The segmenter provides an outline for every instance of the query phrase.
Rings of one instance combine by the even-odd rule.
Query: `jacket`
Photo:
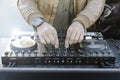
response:
[[[26,21],[30,24],[32,23],[33,18],[38,17],[43,18],[48,22],[51,24],[55,23],[54,22],[57,11],[58,5],[60,0],[18,0],[17,5],[21,13]],[[73,0],[73,1],[72,5],[69,6],[73,6],[73,13],[75,17],[73,20],[73,22],[76,21],[80,22],[85,28],[88,28],[94,24],[101,15],[104,9],[105,1],[106,0]]]

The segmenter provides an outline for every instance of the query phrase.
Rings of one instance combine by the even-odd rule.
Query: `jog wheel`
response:
[[[21,39],[17,39],[11,42],[10,47],[12,50],[20,52],[22,51],[35,50],[37,48],[37,44],[33,39],[29,38],[19,38]]]
[[[95,51],[100,50],[104,50],[106,47],[104,40],[85,40],[80,44],[80,48],[86,50],[90,50],[88,51],[93,50]]]

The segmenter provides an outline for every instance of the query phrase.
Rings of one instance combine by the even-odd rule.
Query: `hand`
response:
[[[49,23],[44,22],[42,25],[37,28],[37,30],[40,40],[42,44],[52,44],[56,47],[54,48],[58,48],[59,47],[58,43],[59,45],[57,33],[55,29],[55,28],[48,24]]]
[[[70,46],[68,45],[74,44],[78,42],[80,43],[83,39],[84,33],[84,29],[83,25],[78,22],[75,22],[71,24],[67,31],[67,34],[65,42],[65,47],[68,48]]]

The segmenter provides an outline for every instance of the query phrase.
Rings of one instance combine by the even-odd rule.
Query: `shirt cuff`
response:
[[[81,23],[84,27],[86,29],[90,27],[90,22],[89,18],[84,15],[79,14],[73,21],[73,22],[77,21]]]

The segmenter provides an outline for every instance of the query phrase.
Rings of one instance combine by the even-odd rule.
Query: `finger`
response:
[[[73,32],[70,37],[69,43],[70,45],[73,44],[74,40],[75,40],[76,32]]]
[[[67,39],[65,41],[65,48],[69,48],[69,43]]]
[[[68,29],[66,37],[66,38],[69,42],[70,37],[72,33],[72,30],[70,29]]]
[[[74,42],[75,45],[78,41],[79,42],[80,31],[79,30],[76,34]]]
[[[47,33],[47,34],[49,38],[50,42],[50,44],[54,44],[55,39],[52,33],[50,32]],[[51,35],[50,36],[50,34],[51,34]]]
[[[82,33],[79,37],[79,43],[83,41],[81,40],[83,40],[84,36]]]
[[[42,44],[46,44],[46,41],[43,39],[45,38],[43,38],[40,36],[39,35],[40,41]]]
[[[68,48],[69,47],[69,43],[70,37],[72,33],[73,32],[69,29],[68,29],[65,42],[65,48]]]
[[[55,45],[55,48],[58,48],[59,46],[59,42],[57,38]]]
[[[50,40],[48,35],[46,35],[48,34],[44,32],[44,36],[43,34],[42,36],[46,42],[46,44],[50,44]],[[51,34],[50,35],[51,37]]]
[[[59,47],[59,43],[57,34],[56,30],[53,30],[52,33],[54,37],[55,38],[54,43],[55,48],[58,48]]]

